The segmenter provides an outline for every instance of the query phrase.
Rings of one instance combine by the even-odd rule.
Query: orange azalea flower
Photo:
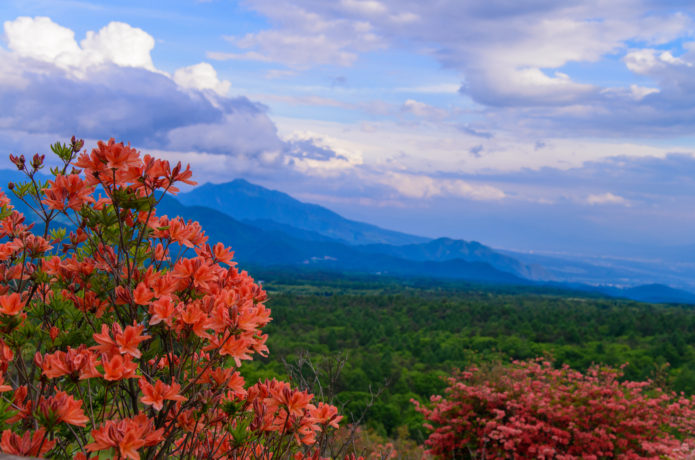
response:
[[[117,143],[112,139],[110,139],[105,149],[103,143],[99,147],[107,162],[106,167],[112,169],[123,169],[134,166],[134,167],[138,167],[141,163],[138,152],[129,145],[125,145],[122,143]]]
[[[343,416],[338,415],[338,411],[336,407],[319,401],[318,407],[310,409],[310,416],[318,423],[322,424],[326,424],[335,428],[339,428],[339,422],[342,420]]]
[[[15,253],[22,251],[27,251],[31,257],[35,258],[42,255],[53,247],[48,241],[41,237],[31,234],[27,234],[8,243],[8,247]]]
[[[16,254],[17,250],[16,244],[15,246],[11,241],[6,243],[0,244],[0,260],[5,261],[9,259]]]
[[[274,400],[272,405],[278,405],[286,408],[291,415],[302,416],[304,411],[311,400],[314,396],[305,391],[301,392],[290,389],[289,385],[285,384],[286,385],[276,385],[269,388],[271,396]]]
[[[46,429],[40,428],[35,432],[25,431],[22,437],[14,433],[10,429],[3,431],[0,441],[0,447],[5,454],[32,457],[41,457],[55,446],[56,440],[50,441],[46,438]]]
[[[151,338],[149,335],[141,335],[144,329],[144,325],[138,325],[134,322],[132,326],[127,326],[123,332],[115,335],[115,340],[119,347],[120,353],[132,355],[135,358],[139,358],[142,354],[138,348],[138,344]]]
[[[204,327],[211,329],[218,333],[221,333],[230,326],[232,326],[232,322],[230,317],[229,308],[223,305],[217,305],[212,310],[210,314],[205,323]]]
[[[154,409],[158,411],[162,409],[164,400],[183,401],[187,400],[187,398],[179,394],[180,390],[180,385],[174,382],[170,385],[165,384],[160,380],[157,381],[154,386],[147,382],[144,378],[140,378],[139,385],[144,395],[141,400],[144,404],[153,406]]]
[[[150,311],[151,317],[149,323],[150,325],[154,325],[164,321],[167,325],[171,326],[171,322],[172,316],[175,310],[175,306],[170,296],[164,296],[153,302],[150,306]]]
[[[219,242],[213,248],[213,253],[215,258],[217,262],[226,264],[230,266],[236,264],[232,260],[234,256],[234,251],[231,250],[231,248],[226,248],[223,243]]]
[[[179,319],[185,324],[190,325],[194,325],[206,319],[205,313],[201,310],[200,306],[201,306],[199,301],[197,302],[193,302],[186,305],[179,304],[177,313],[179,314]]]
[[[83,401],[74,399],[64,391],[60,391],[47,399],[42,396],[37,407],[43,414],[47,418],[57,417],[56,421],[78,426],[85,427],[89,420],[85,415],[82,408]]]
[[[221,340],[216,337],[212,337],[210,340],[211,344],[205,348],[206,351],[217,348],[218,348],[221,356],[228,355],[234,358],[237,367],[241,366],[241,360],[251,360],[250,350],[251,340],[247,337],[243,336],[232,336],[228,334]]]
[[[150,335],[141,335],[144,329],[144,325],[138,325],[134,322],[132,326],[127,326],[124,331],[118,323],[114,323],[111,328],[111,332],[114,338],[110,337],[108,325],[102,324],[101,334],[94,333],[93,337],[99,345],[91,347],[92,349],[109,355],[122,354],[128,354],[138,359],[141,355],[141,351],[137,348],[140,342],[150,339]]]
[[[128,354],[124,359],[120,354],[115,354],[109,360],[106,355],[102,355],[102,362],[104,370],[104,380],[115,381],[128,378],[136,378],[135,371],[137,368],[137,363],[132,362],[131,358]]]
[[[177,282],[169,271],[161,276],[154,280],[150,286],[153,289],[155,297],[159,297],[160,298],[164,296],[171,295],[177,288]]]
[[[16,315],[25,307],[25,302],[21,300],[21,295],[18,293],[14,293],[7,295],[0,295],[0,313],[7,315]]]
[[[61,258],[57,256],[53,256],[43,260],[41,268],[44,272],[50,275],[59,275],[61,267]]]
[[[106,324],[102,324],[101,329],[101,333],[94,333],[93,338],[99,345],[91,347],[91,349],[110,355],[116,355],[120,353],[119,347],[113,338],[111,337],[109,328]],[[111,328],[114,335],[122,332],[122,328],[118,323],[114,323]]]
[[[113,180],[112,170],[119,170],[125,172],[130,167],[140,167],[142,162],[139,157],[139,153],[128,145],[127,146],[122,143],[116,143],[112,137],[107,143],[99,141],[96,148],[92,150],[91,154],[84,153],[80,155],[78,159],[75,163],[76,167],[85,169],[86,182],[90,184],[96,184],[102,181],[107,184],[112,184]],[[117,183],[121,180],[117,175]]]
[[[136,288],[133,293],[133,298],[135,303],[139,305],[148,305],[153,296],[152,292],[145,284],[145,283],[140,282]]]
[[[68,348],[67,352],[57,351],[52,354],[45,354],[42,359],[39,355],[37,364],[42,368],[44,374],[49,378],[57,378],[66,375],[70,375],[74,378],[79,377],[80,380],[102,376],[95,367],[100,364],[96,355],[83,344],[77,349]]]
[[[190,165],[186,165],[186,169],[183,171],[181,171],[181,162],[178,162],[174,168],[169,178],[170,182],[181,182],[185,183],[189,185],[197,185],[197,182],[190,180],[190,177],[192,177],[192,172],[190,169]]]
[[[271,311],[264,306],[264,304],[259,304],[252,308],[245,308],[242,315],[241,313],[237,318],[237,326],[244,331],[253,331],[262,327],[269,323],[272,318],[270,317]]]
[[[143,413],[132,418],[115,421],[108,421],[101,427],[92,431],[92,436],[95,442],[85,446],[88,451],[93,452],[113,448],[118,449],[121,457],[133,460],[140,460],[138,449],[143,447],[152,446],[164,440],[163,433],[163,429],[154,430],[154,422]]]
[[[76,174],[72,174],[68,176],[57,175],[53,181],[49,181],[50,187],[43,190],[45,197],[42,202],[52,209],[63,211],[67,209],[80,210],[85,203],[94,203],[94,198],[90,195],[94,191],[94,187],[90,187]]]

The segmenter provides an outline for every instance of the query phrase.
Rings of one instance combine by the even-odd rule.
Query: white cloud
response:
[[[655,94],[660,92],[659,88],[647,87],[641,86],[632,84],[634,85],[630,85],[630,92],[633,98],[638,101],[651,94]]]
[[[660,52],[654,49],[641,49],[628,52],[623,59],[628,69],[636,73],[646,75],[651,73],[657,69],[663,69],[670,66],[684,66],[691,67],[692,63],[686,61],[678,57],[674,57],[670,52],[666,51]]]
[[[20,17],[13,21],[4,21],[4,29],[9,48],[19,56],[32,58],[41,61],[54,63],[60,67],[78,65],[81,50],[74,38],[74,32],[53,22],[47,17],[32,18],[28,17]]]
[[[47,17],[20,17],[12,21],[5,21],[4,26],[9,48],[19,57],[32,59],[52,64],[65,70],[69,70],[75,76],[84,77],[86,68],[103,64],[114,64],[119,66],[143,68],[151,71],[155,70],[150,54],[154,46],[154,38],[141,29],[119,22],[112,22],[97,32],[88,31],[84,40],[78,46],[73,31],[57,24]]]
[[[174,81],[180,86],[184,88],[190,88],[200,90],[211,90],[221,96],[226,96],[231,86],[230,82],[226,80],[221,81],[218,77],[216,70],[208,63],[203,62],[195,65],[181,68],[176,70],[173,76]]]
[[[212,59],[242,59],[281,63],[292,69],[305,70],[315,66],[326,65],[351,66],[357,59],[360,52],[369,51],[383,47],[384,43],[368,19],[381,11],[383,7],[382,3],[372,0],[344,0],[340,5],[343,12],[349,11],[355,19],[349,19],[342,15],[330,17],[319,14],[306,7],[290,1],[279,2],[262,0],[254,3],[254,7],[270,18],[279,27],[246,34],[242,37],[226,37],[241,52],[208,52],[208,57]]]
[[[607,4],[601,0],[588,0],[572,3],[541,0],[511,4],[507,2],[443,0],[434,4],[410,0],[342,0],[338,2],[316,2],[312,0],[249,0],[248,5],[270,19],[275,27],[244,38],[236,45],[259,53],[266,58],[304,68],[329,62],[344,65],[352,64],[359,52],[387,44],[401,44],[405,40],[420,45],[420,49],[438,58],[445,65],[459,70],[465,75],[471,96],[487,103],[494,100],[501,106],[511,94],[513,106],[521,102],[535,104],[549,97],[562,101],[572,101],[584,96],[589,87],[572,81],[571,77],[562,74],[546,75],[540,69],[556,69],[570,62],[596,62],[608,54],[622,51],[630,39],[659,45],[684,34],[691,22],[687,15],[678,13],[665,14],[637,1],[623,0]],[[288,57],[284,56],[287,46],[284,41],[290,42],[296,47]],[[314,50],[318,57],[313,61],[307,58]],[[318,41],[317,37],[331,38],[327,42]],[[333,57],[328,60],[324,52]]]
[[[424,175],[420,175],[390,172],[383,176],[381,182],[395,189],[402,195],[409,198],[430,198],[438,196],[450,196],[470,199],[480,201],[495,201],[503,199],[507,196],[502,190],[489,185],[474,183],[458,179],[447,179],[435,178]]]
[[[374,0],[340,0],[340,3],[346,10],[358,13],[362,15],[369,16],[383,15],[388,11],[387,7],[381,2]]]
[[[407,99],[404,103],[401,109],[404,112],[411,113],[419,117],[434,120],[441,120],[449,116],[449,111],[435,107],[428,104],[411,99]]]
[[[155,70],[150,53],[156,44],[153,37],[143,30],[121,22],[112,22],[98,32],[88,31],[85,39],[81,41],[82,50],[87,55],[89,60],[93,60],[97,64],[104,62],[109,62],[120,66],[144,68],[153,71]]]
[[[332,37],[324,33],[308,35],[302,35],[270,30],[252,34],[248,34],[242,38],[229,40],[236,46],[242,49],[258,48],[261,52],[231,53],[226,54],[218,53],[208,55],[213,58],[226,58],[252,60],[264,62],[279,62],[298,69],[306,69],[314,65],[333,64],[346,67],[352,65],[358,56],[355,52],[345,50],[342,43],[334,41]]]
[[[622,197],[609,192],[601,194],[592,194],[588,195],[586,199],[586,203],[592,205],[621,205],[626,206],[630,204],[626,199]]]
[[[472,129],[463,130],[455,124],[441,123],[400,124],[392,121],[372,122],[365,126],[364,122],[346,123],[317,120],[274,117],[281,138],[292,138],[295,133],[310,133],[309,137],[329,139],[332,149],[361,152],[365,165],[381,170],[408,171],[432,176],[442,171],[458,174],[488,174],[492,172],[513,172],[528,169],[537,170],[548,167],[564,170],[581,166],[587,162],[620,155],[632,157],[651,157],[662,158],[676,147],[669,145],[653,146],[630,142],[613,142],[549,136],[543,138],[544,148],[538,148],[538,138],[521,138],[512,134],[497,132],[495,136],[484,136]],[[483,142],[485,154],[475,157],[469,153]]]
[[[67,72],[68,76],[75,79],[89,80],[94,75],[99,74],[101,68],[115,65],[119,67],[142,69],[171,78],[182,88],[204,91],[209,90],[220,96],[226,96],[231,86],[229,81],[220,79],[212,65],[205,62],[177,69],[172,76],[156,68],[152,60],[151,53],[155,45],[155,39],[145,31],[121,22],[111,22],[96,32],[87,30],[85,38],[78,45],[73,31],[54,22],[49,17],[20,17],[12,21],[5,21],[4,28],[10,53],[5,53],[0,47],[0,57],[6,64],[0,71],[0,82],[21,86],[26,84],[17,67],[25,67],[33,72],[51,73],[54,66]],[[28,59],[50,65],[44,68],[21,61]]]
[[[402,87],[396,88],[393,90],[400,92],[414,93],[431,94],[457,94],[461,85],[458,83],[441,83],[439,84],[423,85],[419,86],[407,87]]]

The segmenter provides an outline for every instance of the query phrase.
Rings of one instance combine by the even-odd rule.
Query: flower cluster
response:
[[[695,444],[691,436],[695,427],[695,402],[691,399],[661,391],[649,382],[620,381],[621,372],[615,369],[592,367],[584,374],[565,367],[556,370],[549,361],[536,360],[528,362],[515,362],[510,366],[485,372],[473,367],[450,377],[446,397],[432,396],[430,408],[413,401],[427,420],[426,428],[432,431],[426,442],[430,454],[443,458],[463,458],[504,459],[508,458],[585,459],[613,458],[626,459],[691,458]]]
[[[39,154],[30,161],[11,155],[12,162],[29,177],[26,184],[9,184],[15,195],[37,214],[38,234],[0,191],[0,400],[1,450],[9,454],[83,459],[109,457],[136,460],[142,458],[282,458],[320,455],[312,449],[318,436],[336,428],[341,418],[335,407],[315,401],[312,395],[275,380],[248,386],[238,370],[243,361],[268,352],[262,328],[271,320],[264,290],[246,272],[237,270],[232,251],[221,244],[209,245],[199,223],[156,214],[156,206],[164,193],[176,193],[178,183],[193,184],[190,169],[144,155],[124,143],[100,142],[90,153],[80,152],[84,143],[73,138],[71,144],[51,146],[63,163],[52,171],[54,179],[41,183],[38,173],[45,161]]]

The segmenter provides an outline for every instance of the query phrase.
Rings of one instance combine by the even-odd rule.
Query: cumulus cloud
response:
[[[112,22],[98,32],[88,31],[85,39],[80,43],[87,60],[97,63],[110,62],[120,66],[131,67],[138,67],[150,70],[155,70],[150,53],[155,44],[154,38],[143,30],[121,22]]]
[[[184,88],[191,88],[199,90],[210,90],[221,96],[227,95],[231,86],[230,82],[226,80],[220,80],[214,67],[208,63],[203,62],[195,65],[181,68],[176,70],[173,76],[174,81],[180,86]]]
[[[75,65],[81,50],[75,40],[73,31],[57,24],[46,17],[31,18],[27,17],[20,17],[13,21],[6,21],[3,25],[9,48],[14,51],[17,55],[42,61],[55,63],[60,66]]]
[[[269,164],[286,162],[286,144],[278,137],[275,125],[269,118],[265,107],[242,97],[226,97],[231,83],[220,79],[211,64],[202,63],[179,69],[171,76],[155,68],[150,54],[156,42],[149,34],[128,24],[113,22],[96,32],[87,32],[86,37],[78,45],[74,32],[46,18],[20,18],[4,23],[9,52],[0,48],[0,106],[4,107],[0,120],[0,135],[20,152],[25,148],[35,149],[36,139],[68,138],[72,133],[92,140],[113,137],[131,142],[137,147],[161,152],[173,158],[176,152],[197,152],[193,156],[199,164],[205,161],[219,161],[220,156],[239,159],[245,170],[259,170]]]
[[[155,39],[145,31],[121,22],[111,22],[98,31],[87,31],[84,39],[78,45],[73,31],[54,22],[48,17],[20,17],[12,21],[5,21],[4,30],[8,45],[14,58],[27,59],[49,64],[66,71],[68,76],[75,78],[86,78],[94,72],[99,72],[99,66],[113,66],[144,69],[154,73],[167,74],[154,66],[151,55],[155,45]],[[227,94],[231,85],[229,81],[219,79],[216,70],[208,63],[201,63],[177,69],[172,78],[182,88],[201,90],[210,90],[222,96]]]
[[[5,21],[4,28],[9,48],[19,56],[53,64],[62,69],[70,70],[73,74],[83,76],[85,67],[109,64],[155,70],[150,54],[155,44],[153,37],[141,29],[119,22],[112,22],[97,32],[88,31],[84,40],[78,46],[73,31],[57,24],[47,17],[20,17],[12,21]]]

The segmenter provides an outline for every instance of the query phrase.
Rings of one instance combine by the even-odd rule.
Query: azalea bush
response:
[[[583,374],[566,367],[555,369],[549,361],[515,362],[511,365],[484,370],[472,367],[449,378],[445,396],[432,396],[430,405],[415,404],[427,421],[426,428],[432,432],[426,442],[428,453],[440,458],[499,459],[513,458],[580,459],[616,458],[623,459],[693,458],[695,426],[695,404],[692,399],[662,391],[649,382],[620,381],[621,371],[617,369],[593,367]]]
[[[268,380],[248,385],[238,371],[243,361],[268,353],[262,328],[270,321],[270,310],[265,307],[266,293],[246,272],[237,269],[232,250],[219,243],[211,245],[198,223],[156,214],[156,206],[165,193],[176,193],[178,183],[193,184],[190,169],[145,155],[122,143],[101,142],[89,153],[82,151],[83,141],[73,138],[71,143],[51,146],[61,164],[51,170],[51,180],[40,180],[45,156],[10,157],[18,169],[26,174],[26,183],[9,185],[16,198],[35,214],[32,225],[0,191],[0,449],[7,454],[87,459],[92,458],[302,458],[321,454],[311,447],[337,427],[341,417],[334,406],[315,401],[309,392],[296,390],[284,381]]]

